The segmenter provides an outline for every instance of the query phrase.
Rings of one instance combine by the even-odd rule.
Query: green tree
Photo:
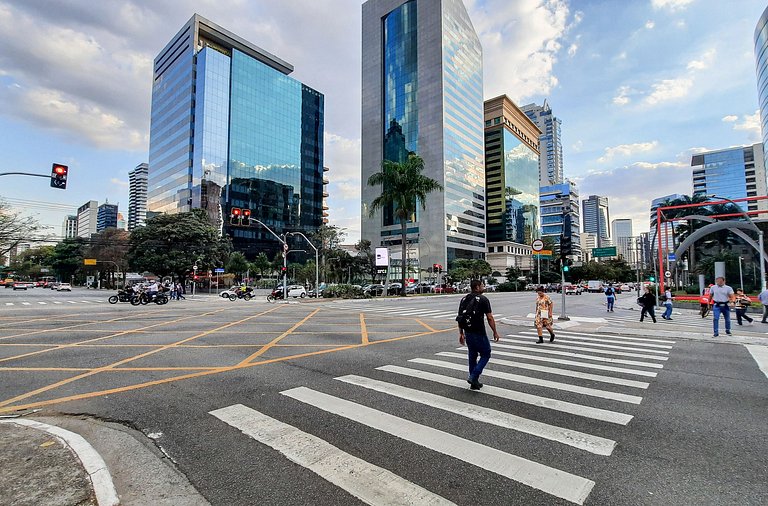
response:
[[[77,272],[82,269],[84,254],[87,247],[85,239],[79,238],[65,239],[55,246],[50,261],[50,265],[53,270],[61,281],[69,282],[72,281]]]
[[[131,235],[128,259],[130,267],[140,272],[148,271],[161,276],[176,276],[183,281],[192,270],[192,265],[198,265],[198,271],[204,271],[223,264],[231,249],[231,243],[228,237],[222,237],[217,229],[209,220],[205,211],[200,209],[196,209],[189,212],[174,214],[162,214],[147,221],[146,226],[134,230]]]
[[[95,259],[99,262],[94,270],[98,270],[99,278],[103,281],[105,286],[111,288],[115,288],[117,284],[115,278],[117,270],[123,273],[123,285],[128,267],[127,255],[129,248],[129,235],[127,231],[115,228],[107,228],[101,232],[92,236],[89,247],[85,250],[85,257]]]
[[[34,279],[40,276],[43,268],[50,267],[54,250],[54,246],[40,246],[42,247],[33,248],[25,251],[16,256],[11,266],[16,273],[23,276],[27,276]]]
[[[14,212],[6,202],[0,200],[0,256],[5,256],[20,244],[36,234],[48,228],[41,225],[34,218],[21,216],[20,212]]]
[[[257,270],[262,278],[265,272],[271,270],[271,263],[268,257],[264,252],[260,252],[252,263],[252,267],[256,272]]]
[[[415,221],[417,206],[426,211],[426,199],[428,194],[434,191],[442,191],[442,187],[439,182],[422,174],[424,167],[424,160],[412,152],[404,163],[399,163],[387,160],[382,161],[382,172],[375,173],[370,176],[367,182],[368,186],[380,186],[382,193],[370,203],[370,216],[373,217],[377,211],[392,207],[394,218],[399,221],[401,228],[402,259],[405,265],[407,257],[407,225],[409,221]],[[406,270],[404,267],[401,271],[401,280],[402,284],[401,295],[406,296]]]
[[[372,281],[376,278],[377,271],[375,263],[375,253],[369,240],[361,239],[355,246],[355,250],[358,252],[355,267],[356,273],[369,275]]]
[[[230,254],[226,266],[226,271],[235,274],[235,279],[237,283],[242,280],[242,274],[248,270],[250,265],[243,253],[236,251]]]

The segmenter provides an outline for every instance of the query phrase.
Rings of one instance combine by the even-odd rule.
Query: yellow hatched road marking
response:
[[[260,350],[254,353],[238,364],[239,365],[243,365],[248,363],[254,358],[260,356],[267,351],[281,340],[289,335],[321,310],[318,308],[304,318],[299,322],[295,324],[289,329],[271,341],[267,344]]]

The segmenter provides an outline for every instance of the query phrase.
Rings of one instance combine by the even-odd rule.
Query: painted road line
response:
[[[21,304],[27,306],[32,304],[29,302],[21,302]]]
[[[282,394],[330,413],[335,414],[421,446],[468,463],[552,495],[577,504],[583,504],[596,483],[590,480],[508,453],[429,427],[359,404],[335,397],[303,387],[280,392]]]
[[[642,397],[586,387],[525,376],[498,371],[486,368],[482,374],[486,376],[521,383],[532,386],[550,388],[589,396],[607,399],[634,404],[641,404]],[[449,369],[463,371],[467,370],[467,366],[444,361],[429,359],[416,358],[408,361],[416,363]]]
[[[658,355],[669,355],[669,351],[659,350],[653,350],[649,348],[638,348],[627,346],[618,346],[614,344],[597,343],[588,341],[584,341],[570,337],[564,337],[558,334],[557,338],[557,342],[582,346],[589,346],[595,348],[609,348],[613,350],[635,351],[645,353],[655,353]],[[522,334],[507,334],[507,337],[513,337],[518,339],[525,338],[525,342],[530,343],[532,340],[527,337],[529,336]],[[537,333],[531,333],[530,337],[538,337]],[[670,345],[669,348],[673,348]]]
[[[106,463],[94,448],[80,435],[56,426],[47,424],[30,419],[19,418],[10,420],[0,420],[0,423],[11,423],[29,427],[46,432],[62,440],[80,460],[92,484],[98,506],[118,506],[120,502]]]
[[[407,505],[416,504],[439,505],[452,505],[453,503],[383,468],[376,466],[349,454],[321,439],[245,406],[238,404],[212,411],[208,413],[219,419],[257,441],[278,451],[291,461],[308,469],[329,482],[339,487],[365,503],[373,505]]]
[[[604,341],[628,341],[639,346],[646,346],[643,344],[638,343],[666,344],[676,344],[676,341],[635,337],[631,337],[608,334],[604,334],[586,333],[567,330],[557,332],[564,335],[577,337],[584,336],[601,338]]]
[[[13,303],[5,303],[6,306],[12,306],[15,304]]]
[[[485,385],[482,390],[475,392],[533,405],[539,407],[568,413],[588,418],[624,425],[628,424],[633,416],[627,414],[554,399],[525,393],[514,390]],[[465,379],[446,376],[420,370],[391,365],[379,367],[376,369],[435,382],[464,389],[469,388]]]
[[[588,363],[565,359],[560,359],[552,357],[547,357],[495,350],[493,354],[505,357],[520,358],[531,360],[540,361],[565,365],[569,365],[599,370],[608,371],[647,377],[656,377],[658,373],[654,372],[619,367]],[[457,350],[461,350],[466,352],[466,348],[457,348]]]
[[[62,302],[58,301],[54,301],[53,304],[62,304]]]
[[[577,339],[580,341],[585,341],[605,343],[624,344],[628,346],[633,346],[637,348],[641,348],[644,352],[646,348],[650,348],[664,350],[670,350],[675,347],[664,344],[658,344],[640,343],[621,341],[611,341],[615,336],[591,337],[585,337],[588,335],[574,332],[570,332],[563,330],[559,330],[557,333],[558,337],[566,337],[570,339]],[[521,335],[536,336],[537,334],[535,330],[524,330],[518,333]]]
[[[616,441],[524,418],[519,416],[421,391],[373,379],[352,375],[334,378],[343,382],[352,384],[439,409],[474,420],[521,432],[578,448],[599,455],[610,455],[615,447]]]
[[[583,351],[607,355],[626,357],[642,358],[652,360],[667,361],[669,357],[628,352],[585,347],[566,343],[562,344],[557,341],[546,345],[549,348],[564,349],[568,350]],[[506,339],[505,342],[511,342],[534,346],[536,343],[526,339],[521,339]],[[494,343],[494,346],[504,347],[508,347],[509,345]]]
[[[39,301],[38,304],[43,305],[48,305],[46,304],[48,303],[44,302]]]
[[[75,301],[67,301],[68,303],[73,304],[77,304],[77,302]]]
[[[81,301],[80,302],[88,304],[92,303],[91,301],[83,300]]]
[[[514,362],[501,359],[491,358],[490,363],[505,366],[535,371],[564,376],[577,378],[606,383],[637,388],[646,389],[649,387],[649,383],[588,373],[566,369],[554,368],[550,367],[518,362]],[[435,355],[466,360],[468,355],[450,352],[440,352]]]
[[[745,346],[752,356],[760,369],[765,375],[768,379],[768,347],[756,345],[745,345]]]
[[[551,355],[556,355],[595,361],[636,366],[662,369],[664,365],[660,364],[642,362],[631,360],[617,359],[609,358],[555,350],[547,349],[543,346],[537,348],[533,348],[529,346],[504,345],[504,349],[510,349],[528,352],[534,352]]]

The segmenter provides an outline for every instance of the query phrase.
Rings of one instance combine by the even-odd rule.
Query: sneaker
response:
[[[730,335],[729,336],[733,334],[729,331],[726,331],[726,335]]]
[[[476,380],[474,380],[471,385],[470,388],[472,390],[480,390],[483,386],[483,384]]]
[[[715,337],[715,338],[720,336],[718,335],[720,334],[714,334],[713,337]]]

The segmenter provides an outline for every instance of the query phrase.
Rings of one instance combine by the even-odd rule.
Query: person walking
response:
[[[607,312],[613,312],[613,309],[615,301],[615,297],[616,293],[611,282],[605,290],[607,310]]]
[[[654,323],[658,322],[657,321],[655,315],[656,298],[651,290],[650,286],[645,286],[645,292],[642,296],[638,298],[638,303],[640,303],[642,307],[640,317],[640,321],[642,323],[647,313],[651,317]]]
[[[713,317],[713,337],[719,337],[719,318],[722,313],[725,322],[726,334],[731,336],[730,306],[735,300],[735,295],[733,290],[730,286],[726,285],[724,277],[717,277],[715,285],[710,288],[710,301],[713,305],[712,309]]]
[[[498,342],[500,338],[496,328],[495,320],[493,316],[490,302],[483,294],[485,287],[481,280],[472,280],[470,284],[471,293],[463,297],[459,305],[459,313],[456,318],[459,329],[459,342],[462,346],[466,345],[468,349],[468,357],[469,375],[467,380],[472,390],[479,390],[483,385],[479,380],[481,374],[490,359],[491,353],[491,346],[486,332],[485,323],[486,318],[493,333],[494,342]]]
[[[186,300],[186,299],[184,295],[185,292],[184,287],[179,281],[176,285],[177,295],[177,300]]]
[[[537,343],[543,343],[543,328],[547,329],[550,335],[550,342],[554,342],[555,336],[553,329],[553,302],[545,293],[544,286],[539,286],[537,289],[537,296],[534,322],[538,335],[538,339]]]
[[[768,316],[768,287],[758,295],[758,299],[763,306],[763,311],[761,323],[768,323],[766,319]]]
[[[673,307],[673,296],[670,289],[668,288],[665,290],[663,302],[665,307],[665,311],[661,318],[671,321],[672,320],[671,316]]]
[[[737,288],[735,296],[735,307],[734,307],[737,319],[737,324],[741,326],[742,324],[742,320],[746,320],[751,324],[754,320],[746,314],[747,310],[751,304],[751,299],[743,292],[742,288]]]

